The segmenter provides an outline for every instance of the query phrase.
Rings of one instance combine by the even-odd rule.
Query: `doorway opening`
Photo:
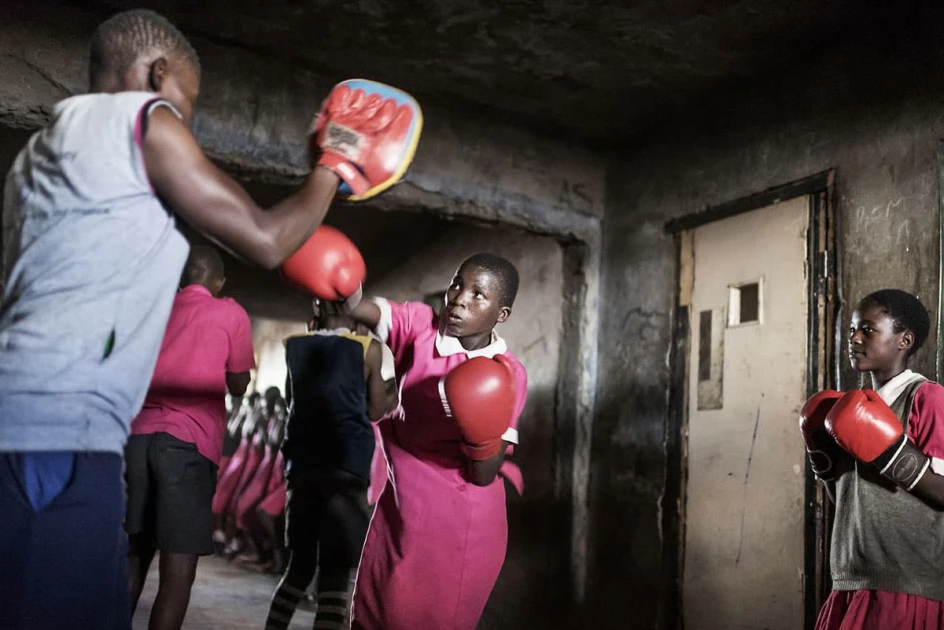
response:
[[[665,496],[679,507],[664,514],[666,569],[674,574],[668,609],[677,611],[666,627],[813,627],[817,613],[830,588],[828,557],[832,507],[813,477],[796,426],[798,411],[807,397],[835,383],[836,348],[835,323],[839,300],[835,218],[831,208],[834,172],[829,171],[669,222],[665,228],[676,236],[679,259],[679,288],[671,356],[672,380],[666,444],[669,465]]]
[[[561,592],[552,600],[565,603],[567,558],[558,552],[569,541],[569,530],[564,532],[559,512],[560,477],[568,472],[554,462],[570,460],[574,442],[558,432],[566,413],[559,410],[560,383],[572,377],[564,371],[573,365],[572,350],[565,346],[575,319],[569,311],[574,308],[574,259],[581,247],[557,237],[506,225],[442,217],[428,212],[376,208],[369,203],[337,205],[330,210],[325,221],[351,238],[366,260],[367,272],[364,296],[381,296],[391,300],[425,302],[438,312],[444,292],[460,262],[475,252],[488,251],[508,258],[519,270],[520,287],[511,318],[496,329],[529,372],[528,401],[519,423],[522,446],[512,458],[524,476],[524,492],[520,495],[507,483],[509,540],[506,562],[482,619],[482,627],[526,627],[548,616],[549,591]],[[236,299],[250,313],[258,367],[248,391],[264,392],[271,387],[284,388],[286,372],[282,339],[303,332],[311,313],[310,297],[286,284],[275,271],[264,270],[223,253],[228,277],[222,295]],[[281,185],[249,180],[242,182],[252,197],[265,207],[293,190]],[[244,581],[233,580],[232,588],[248,589]],[[204,239],[190,230],[187,235],[195,243]],[[201,606],[195,598],[190,608]]]

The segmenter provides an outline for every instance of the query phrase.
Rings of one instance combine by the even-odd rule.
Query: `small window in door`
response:
[[[734,327],[748,325],[756,325],[762,323],[763,281],[760,279],[756,281],[729,287],[728,322],[728,327]]]

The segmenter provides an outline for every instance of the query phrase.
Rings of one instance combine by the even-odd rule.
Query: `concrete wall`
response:
[[[804,65],[704,105],[703,110],[655,132],[610,162],[604,236],[598,411],[592,451],[590,609],[596,628],[623,628],[628,617],[636,628],[654,628],[673,618],[677,602],[664,602],[673,556],[662,552],[676,545],[672,529],[663,530],[663,510],[675,511],[676,505],[664,505],[671,321],[678,284],[675,243],[664,229],[665,221],[833,168],[837,169],[834,201],[840,223],[841,281],[846,303],[839,326],[847,327],[850,307],[867,292],[887,286],[915,292],[938,319],[938,185],[934,150],[944,131],[944,64],[936,46],[925,46],[921,31],[907,41],[864,37],[861,47],[825,56],[821,63]],[[933,331],[926,347],[915,356],[914,367],[933,377],[936,338]],[[840,385],[849,389],[858,383],[846,366]]]
[[[398,301],[419,300],[431,293],[444,291],[457,267],[465,257],[479,251],[487,251],[508,257],[519,269],[521,284],[512,317],[497,329],[529,371],[528,401],[519,425],[521,446],[512,459],[523,469],[525,492],[520,498],[508,484],[510,538],[506,563],[480,628],[485,629],[538,627],[532,624],[553,621],[568,593],[562,592],[568,560],[556,527],[561,519],[566,521],[567,513],[554,499],[554,396],[558,381],[564,300],[563,257],[561,247],[553,239],[525,234],[517,230],[481,228],[457,222],[425,248],[371,287],[372,293]]]

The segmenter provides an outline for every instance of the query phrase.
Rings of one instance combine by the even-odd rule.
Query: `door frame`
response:
[[[944,377],[944,340],[942,336],[944,332],[944,285],[944,140],[938,139],[935,148],[936,172],[939,186],[938,199],[938,239],[939,251],[937,319],[935,323],[936,333],[935,381],[940,383]]]
[[[675,300],[669,361],[670,373],[669,402],[665,441],[667,463],[664,506],[676,505],[676,509],[663,509],[662,519],[664,568],[666,579],[666,610],[671,612],[663,626],[666,630],[683,628],[683,591],[688,466],[689,390],[691,331],[691,300],[694,283],[694,229],[709,223],[759,209],[797,197],[809,197],[806,267],[808,302],[807,364],[806,368],[807,396],[837,384],[842,335],[837,323],[841,305],[841,257],[838,248],[838,215],[835,211],[835,169],[829,169],[801,179],[671,220],[665,224],[665,230],[675,237],[678,266],[678,289]],[[804,482],[804,628],[813,630],[818,611],[831,589],[828,560],[833,511],[821,485],[817,484],[807,459]]]

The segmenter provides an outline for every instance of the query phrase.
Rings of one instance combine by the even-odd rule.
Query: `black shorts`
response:
[[[294,552],[317,557],[319,565],[324,569],[349,569],[357,566],[366,537],[370,518],[370,511],[367,500],[368,482],[360,477],[341,471],[334,471],[329,473],[296,475],[288,481],[288,493],[286,513],[286,529],[287,547]]]
[[[152,546],[163,552],[199,555],[208,555],[213,552],[212,537],[213,529],[212,500],[216,485],[217,466],[199,453],[195,444],[180,440],[166,433],[131,435],[125,449],[127,494],[125,528],[132,544],[131,553],[135,554],[140,545]]]

